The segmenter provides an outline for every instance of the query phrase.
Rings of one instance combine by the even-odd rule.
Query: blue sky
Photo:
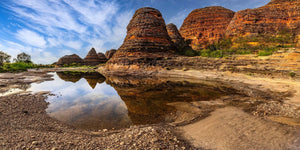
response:
[[[266,4],[271,0],[0,0],[0,50],[9,54],[14,58],[19,53],[24,52],[31,55],[33,62],[46,64],[55,62],[62,56],[75,53],[84,58],[88,51],[93,47],[99,52],[104,52],[113,48],[117,49],[121,45],[126,34],[126,27],[130,20],[136,9],[143,7],[153,7],[161,11],[166,23],[175,23],[179,29],[185,18],[192,10],[209,6],[221,6],[236,11],[249,8],[256,8]]]

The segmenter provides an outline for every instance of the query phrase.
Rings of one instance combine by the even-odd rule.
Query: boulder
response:
[[[83,61],[78,55],[74,54],[71,54],[73,55],[66,55],[60,58],[56,64],[56,65],[61,66],[66,65],[64,64],[69,65],[74,63],[79,64],[81,65],[85,63]]]
[[[193,49],[198,50],[204,48],[209,44],[216,42],[220,39],[224,37],[225,37],[225,33],[226,29],[229,24],[235,13],[235,12],[232,11],[228,9],[218,6],[214,6],[210,7],[207,7],[199,9],[193,10],[184,21],[179,31],[183,38],[184,38],[191,41],[190,45]]]
[[[101,59],[99,58],[97,53],[96,52],[94,48],[92,48],[88,53],[86,57],[85,56],[84,61],[85,65],[94,66],[99,64],[102,63]]]

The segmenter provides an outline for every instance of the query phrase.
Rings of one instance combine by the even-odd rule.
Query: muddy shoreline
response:
[[[208,103],[170,103],[175,107],[181,107],[181,111],[176,114],[176,120],[170,124],[164,124],[133,126],[127,129],[115,130],[88,131],[73,128],[48,116],[45,111],[48,105],[45,101],[47,93],[43,92],[35,94],[26,93],[16,94],[12,94],[0,97],[0,114],[1,119],[0,148],[5,149],[84,149],[134,149],[138,148],[147,149],[155,148],[168,149],[219,149],[220,147],[233,149],[248,148],[254,143],[260,144],[259,149],[267,148],[288,149],[295,149],[299,148],[299,123],[300,115],[299,82],[288,79],[274,79],[254,77],[250,77],[246,75],[214,72],[171,70],[163,70],[156,73],[156,76],[165,77],[180,78],[184,77],[187,80],[197,80],[216,81],[237,89],[243,92],[244,96],[235,96],[223,97],[214,102]],[[252,129],[246,125],[242,128],[236,127],[234,132],[240,132],[231,139],[244,135],[244,141],[240,141],[236,140],[235,142],[247,142],[248,144],[235,145],[234,143],[227,141],[225,137],[232,134],[219,131],[212,136],[214,130],[221,127],[231,129],[230,126],[212,126],[206,131],[211,131],[212,135],[205,132],[198,133],[193,131],[200,131],[201,125],[218,119],[220,113],[225,114],[228,112],[238,112],[240,120],[229,118],[220,124],[231,122],[231,124],[237,124],[254,120]],[[1,92],[19,85],[51,80],[51,76],[45,73],[58,70],[49,69],[48,70],[30,71],[22,73],[12,74],[0,74]],[[264,99],[269,101],[264,104],[258,105],[254,108],[249,109],[248,104],[256,99]],[[254,139],[254,137],[260,137],[258,131],[262,129],[275,133],[260,139]],[[242,105],[230,105],[234,107],[227,107],[227,102],[232,102],[236,100],[245,101],[246,107]],[[220,108],[210,110],[211,115],[201,117],[204,109],[200,108]],[[273,142],[277,143],[275,145],[265,140],[277,136]],[[262,124],[271,124],[275,130],[270,130]],[[220,137],[225,138],[214,138],[216,134]],[[248,133],[249,130],[253,130],[256,132]],[[261,124],[261,126],[254,127],[257,124]],[[283,138],[287,140],[279,140]]]

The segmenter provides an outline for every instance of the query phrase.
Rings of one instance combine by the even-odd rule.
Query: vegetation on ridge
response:
[[[15,72],[26,71],[27,69],[36,68],[51,68],[55,66],[51,65],[35,64],[31,61],[31,56],[25,53],[21,53],[17,55],[17,58],[14,58],[12,64],[10,61],[11,56],[7,54],[2,51],[0,51],[0,72]]]
[[[267,56],[272,54],[276,51],[282,48],[286,48],[295,47],[295,35],[290,33],[290,32],[281,31],[276,35],[268,35],[264,34],[256,35],[251,35],[243,37],[231,38],[226,38],[222,39],[217,42],[208,45],[206,48],[199,51],[196,51],[190,48],[188,48],[179,52],[181,53],[178,54],[192,57],[193,56],[214,57],[219,58],[229,56],[236,54],[255,54],[259,56]]]

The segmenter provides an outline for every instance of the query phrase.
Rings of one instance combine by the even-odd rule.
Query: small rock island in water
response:
[[[300,149],[300,0],[273,0],[259,8],[241,10],[236,12],[220,6],[213,6],[196,9],[186,16],[180,28],[176,26],[176,22],[167,24],[162,13],[158,9],[147,7],[137,9],[128,24],[125,38],[118,49],[100,50],[98,44],[87,47],[84,59],[81,51],[76,54],[61,56],[56,62],[50,65],[34,64],[29,54],[21,53],[10,63],[11,56],[1,51],[0,96],[0,149],[161,149],[275,149]],[[34,9],[41,8],[43,3],[24,3],[24,7]],[[100,5],[107,8],[106,2],[93,1],[93,6]],[[77,6],[64,2],[69,7],[76,10]],[[58,2],[48,7],[63,5]],[[20,36],[19,40],[26,41]],[[46,42],[51,43],[50,37]],[[41,13],[47,13],[46,9]]]

